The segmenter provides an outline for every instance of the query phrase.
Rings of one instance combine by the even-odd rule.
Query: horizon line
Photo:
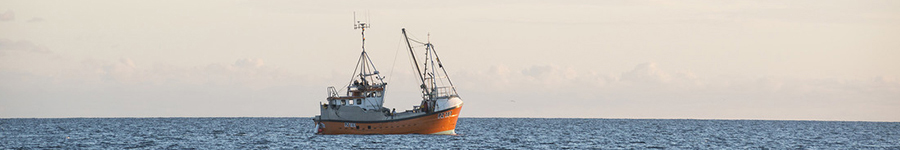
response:
[[[877,122],[900,123],[900,121],[868,120],[827,120],[805,119],[772,119],[750,118],[674,118],[618,118],[612,117],[608,118],[590,117],[458,117],[462,118],[489,119],[493,118],[508,119],[598,119],[621,120],[708,120],[731,121],[810,121],[833,122]],[[204,116],[200,117],[196,116],[188,117],[177,117],[170,116],[166,117],[0,117],[0,119],[154,119],[177,118],[314,118],[312,117],[300,117],[296,116],[290,117],[283,116],[279,117],[239,116],[223,117],[216,117]]]

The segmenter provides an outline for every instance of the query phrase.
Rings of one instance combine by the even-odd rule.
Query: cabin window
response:
[[[341,100],[341,105],[346,105],[347,101],[346,103],[346,100]]]
[[[360,105],[362,102],[360,99],[357,99],[357,105]]]
[[[381,92],[375,92],[375,96],[378,97],[382,97],[383,95],[383,93]]]

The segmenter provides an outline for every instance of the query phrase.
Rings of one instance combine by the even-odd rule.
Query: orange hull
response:
[[[457,119],[461,109],[461,106],[451,109],[415,117],[395,120],[391,120],[372,122],[344,121],[328,120],[323,120],[319,122],[324,125],[319,134],[453,134],[456,126]]]

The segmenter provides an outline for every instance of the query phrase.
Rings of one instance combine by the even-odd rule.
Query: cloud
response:
[[[453,72],[454,80],[463,86],[471,86],[481,91],[567,91],[576,91],[580,88],[587,88],[602,91],[618,91],[617,95],[626,95],[635,91],[639,91],[643,93],[680,93],[687,94],[693,93],[764,94],[793,94],[797,95],[808,94],[816,95],[830,92],[851,94],[869,91],[877,91],[886,92],[892,90],[900,90],[900,81],[895,77],[883,76],[861,79],[811,78],[769,76],[743,76],[699,75],[687,70],[677,71],[669,71],[652,62],[637,64],[633,69],[619,73],[601,73],[597,70],[583,69],[553,65],[535,65],[517,69],[501,65],[492,66],[485,70]]]
[[[659,68],[657,63],[651,62],[643,63],[636,66],[632,70],[622,73],[618,81],[622,84],[627,84],[633,86],[654,87],[683,88],[695,88],[705,83],[700,81],[697,75],[689,71],[680,71],[670,72]]]
[[[88,59],[77,61],[60,60],[46,65],[51,66],[66,66],[46,73],[38,73],[25,69],[0,68],[0,98],[0,117],[110,117],[211,116],[295,116],[299,114],[311,114],[317,111],[312,109],[297,109],[302,103],[318,101],[323,87],[313,86],[325,81],[312,80],[307,77],[264,64],[262,59],[238,59],[233,62],[223,62],[194,66],[181,66],[169,64],[152,64],[124,57],[116,60]],[[4,64],[24,64],[31,60],[21,59],[13,59]]]
[[[669,82],[671,76],[667,73],[658,68],[656,63],[645,63],[637,65],[633,70],[621,74],[621,81],[641,82],[644,83],[662,83]]]
[[[563,90],[564,86],[570,86],[574,85],[583,86],[594,86],[605,83],[612,78],[607,76],[598,74],[583,70],[579,70],[572,67],[567,67],[555,65],[535,65],[520,69],[516,69],[503,65],[493,65],[486,70],[451,72],[450,74],[455,83],[459,81],[458,85],[479,85],[471,87],[474,88],[487,90],[494,89],[503,89],[513,91],[526,90],[524,91],[539,90]]]
[[[7,11],[1,14],[0,15],[0,21],[11,21],[15,19],[15,13],[12,11]]]
[[[519,68],[512,68],[501,65],[496,65],[481,71],[463,71],[452,74],[462,95],[480,105],[497,106],[481,108],[474,104],[469,109],[474,114],[491,114],[483,117],[498,115],[529,117],[574,117],[681,118],[781,119],[854,120],[898,120],[897,116],[883,115],[887,113],[899,113],[900,83],[896,77],[886,76],[859,79],[823,78],[808,78],[784,76],[727,76],[711,74],[696,74],[688,70],[672,71],[677,69],[664,68],[661,64],[650,62],[636,65],[633,69],[617,73],[601,73],[602,69],[589,69],[552,65],[536,65]],[[541,108],[520,111],[514,108]]]
[[[579,73],[572,68],[568,67],[568,68],[561,67],[554,65],[537,65],[526,68],[521,71],[521,75],[523,75],[529,80],[540,83],[550,84],[568,81],[570,81],[578,77]]]
[[[260,59],[244,58],[246,59],[240,59],[236,61],[233,65],[237,67],[260,67],[264,65],[264,62]]]
[[[81,63],[83,67],[79,70],[71,70],[83,76],[67,78],[70,80],[97,81],[101,83],[107,82],[119,84],[124,83],[130,84],[140,82],[142,81],[141,76],[152,76],[155,74],[146,74],[139,70],[132,60],[128,58],[120,58],[119,62],[108,62],[100,60],[91,59],[83,60]]]
[[[33,18],[32,18],[27,21],[28,23],[32,23],[43,22],[44,20],[44,19],[39,17],[35,17]]]
[[[546,91],[573,91],[565,88],[577,87],[592,88],[592,89],[603,88],[609,88],[613,89],[622,88],[667,88],[671,89],[700,88],[704,84],[697,75],[689,71],[676,71],[672,72],[659,68],[656,63],[650,62],[637,65],[631,70],[620,73],[603,73],[596,70],[555,65],[534,65],[519,69],[515,69],[502,65],[491,66],[488,70],[471,72],[459,72],[461,82],[468,82],[481,85],[487,84],[492,86],[480,86],[475,88],[489,88],[512,89]]]
[[[35,44],[29,41],[24,40],[14,41],[7,39],[0,38],[0,56],[7,52],[24,52],[45,53],[49,53],[51,52],[47,47],[40,45]]]
[[[900,84],[900,80],[897,80],[897,79],[893,77],[883,76],[877,76],[872,80],[876,83],[885,84]]]
[[[648,118],[731,118],[865,120],[897,120],[896,116],[886,116],[881,114],[897,114],[900,93],[900,83],[894,76],[882,76],[860,79],[816,79],[772,76],[738,77],[695,74],[689,71],[671,71],[673,67],[650,62],[636,65],[632,69],[619,72],[603,73],[604,69],[588,69],[550,64],[526,66],[519,68],[497,65],[480,70],[461,70],[450,74],[460,93],[466,99],[468,116],[491,117],[607,117]],[[311,77],[285,71],[258,58],[246,58],[194,66],[180,66],[169,64],[152,64],[124,57],[113,60],[88,59],[78,62],[57,61],[49,66],[63,66],[74,63],[75,67],[60,69],[50,73],[35,73],[26,71],[0,68],[0,103],[8,104],[0,107],[0,117],[110,116],[109,114],[132,116],[309,116],[317,114],[317,110],[304,107],[321,100],[324,88],[315,85],[330,85],[327,79]],[[416,89],[416,87],[401,87],[402,79],[392,82],[394,89]],[[55,111],[33,112],[38,108]],[[392,102],[404,101],[395,97]],[[399,97],[403,92],[393,91]],[[415,94],[408,100],[415,101]],[[418,91],[403,91],[411,94]]]
[[[233,86],[255,90],[263,89],[275,86],[279,86],[309,82],[306,77],[285,71],[276,67],[265,66],[262,59],[238,59],[233,64],[219,63],[213,63],[203,66],[184,67],[165,64],[144,65],[129,58],[121,58],[117,61],[105,61],[92,59],[88,59],[81,62],[82,68],[71,71],[77,74],[69,75],[74,80],[99,81],[103,84],[116,85],[114,84],[131,85],[210,85]]]
[[[557,68],[556,68],[552,66],[532,66],[530,67],[525,69],[521,71],[522,74],[528,76],[536,78],[540,78],[544,77],[553,72],[556,72]]]

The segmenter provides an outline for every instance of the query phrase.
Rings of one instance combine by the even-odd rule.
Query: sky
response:
[[[412,38],[432,41],[464,102],[462,117],[638,118],[686,119],[836,120],[843,121],[900,121],[900,1],[882,0],[845,1],[840,0],[742,1],[733,0],[659,1],[654,0],[568,1],[505,0],[495,1],[279,1],[116,1],[108,0],[69,1],[59,0],[37,1],[0,0],[0,118],[137,117],[311,117],[318,114],[318,104],[325,101],[327,86],[341,87],[349,82],[360,48],[360,31],[353,29],[354,18],[368,22],[372,27],[366,30],[366,50],[388,83],[385,107],[406,110],[419,103],[417,83],[399,29],[406,28]]]

